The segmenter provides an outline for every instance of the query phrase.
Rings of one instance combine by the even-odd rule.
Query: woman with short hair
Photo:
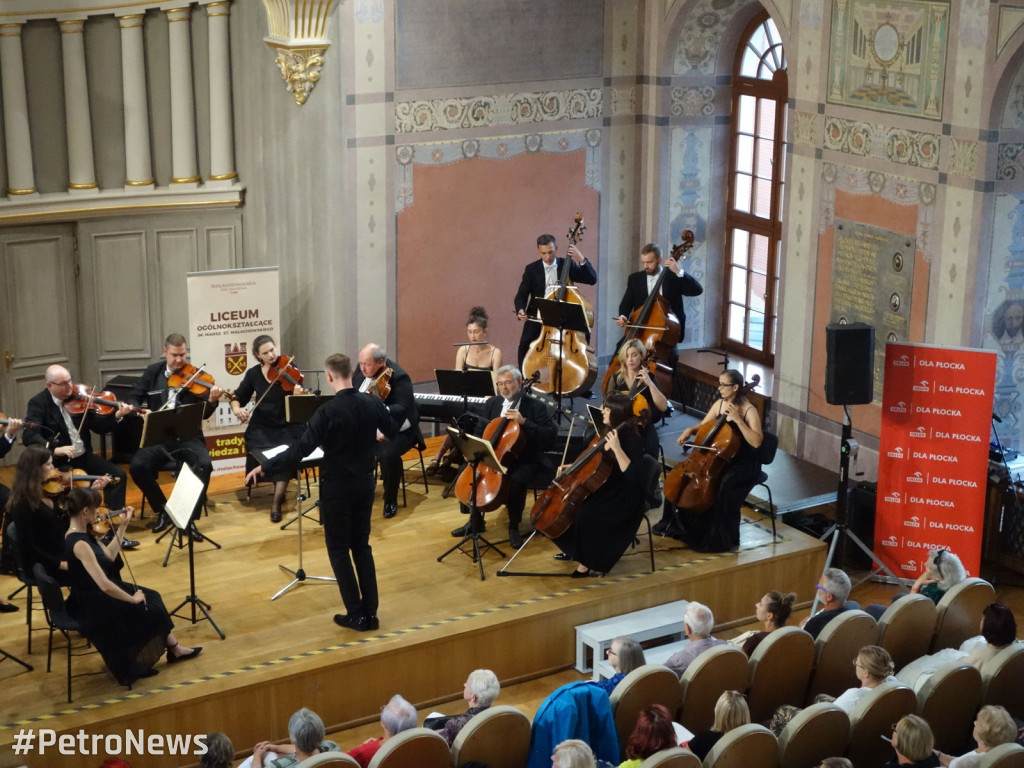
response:
[[[938,752],[939,764],[953,768],[980,768],[982,755],[999,745],[1016,741],[1018,731],[1016,723],[1007,710],[1001,706],[989,705],[981,708],[975,720],[972,736],[977,744],[977,749],[958,757]]]
[[[631,672],[645,665],[644,651],[638,642],[629,637],[618,637],[613,640],[611,645],[606,651],[609,664],[615,672],[612,677],[604,680],[595,681],[591,683],[601,688],[610,695],[619,683]]]
[[[896,753],[895,757],[886,763],[884,768],[898,768],[898,766],[911,766],[915,768],[939,768],[940,764],[937,756],[934,752],[934,738],[929,725],[923,718],[913,714],[902,717],[895,726],[891,739],[892,745]]]
[[[690,741],[687,746],[702,762],[714,746],[727,732],[736,728],[750,723],[750,715],[745,696],[737,691],[724,691],[716,702],[714,713],[714,722],[711,729],[696,734]]]

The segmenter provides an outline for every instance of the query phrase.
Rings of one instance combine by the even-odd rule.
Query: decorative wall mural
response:
[[[395,130],[397,134],[521,124],[560,120],[594,118],[602,115],[602,89],[595,88],[540,92],[525,92],[469,97],[396,102],[395,107]]]
[[[720,52],[722,36],[730,26],[732,20],[739,11],[752,5],[761,5],[750,0],[703,0],[687,10],[685,23],[679,34],[673,61],[673,74],[677,75],[702,73],[711,75],[715,74],[716,66],[715,58]]]
[[[933,134],[909,130],[893,126],[846,120],[833,116],[825,116],[824,146],[829,149],[863,157],[873,157],[904,165],[933,169],[938,168],[940,137]]]
[[[670,192],[670,237],[673,243],[678,243],[683,230],[689,229],[695,233],[695,246],[688,256],[686,270],[706,285],[707,259],[708,215],[711,178],[713,139],[713,129],[705,127],[680,127],[671,129],[671,153],[669,179],[677,180]],[[686,346],[705,344],[705,306],[707,294],[688,300],[686,339]]]
[[[924,118],[941,119],[949,19],[949,0],[895,0],[884,2],[833,0],[828,102]]]

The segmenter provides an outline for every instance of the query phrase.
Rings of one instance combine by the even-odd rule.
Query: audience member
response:
[[[724,691],[716,702],[714,713],[714,722],[711,729],[696,734],[689,742],[687,746],[702,762],[714,746],[728,731],[743,725],[750,723],[750,712],[745,698],[742,693],[735,691]]]
[[[937,604],[948,590],[968,577],[958,556],[946,549],[940,548],[929,552],[921,574],[911,587],[910,592],[922,594]],[[886,610],[887,606],[876,604],[867,605],[864,610],[878,620]],[[904,597],[906,593],[895,595],[892,602]]]
[[[772,590],[763,596],[759,602],[755,604],[755,615],[765,628],[761,631],[753,630],[746,632],[731,640],[731,644],[742,649],[748,658],[766,636],[771,632],[785,625],[790,615],[797,596],[792,592],[785,595],[776,590]]]
[[[643,650],[639,643],[631,638],[625,637],[618,637],[613,640],[611,645],[607,650],[608,663],[615,672],[613,676],[605,680],[594,681],[593,684],[603,689],[610,695],[621,680],[628,674],[646,663]]]
[[[234,749],[231,741],[223,732],[214,732],[206,735],[205,742],[207,749],[206,753],[200,756],[199,768],[231,768],[234,761]]]
[[[959,757],[955,757],[941,752],[937,753],[941,765],[951,768],[979,768],[982,754],[1001,744],[1014,742],[1017,737],[1017,725],[1006,709],[1000,706],[989,705],[981,708],[975,720],[972,736],[978,745],[976,749]]]
[[[445,739],[450,746],[460,730],[477,714],[488,708],[497,697],[500,691],[500,682],[493,671],[485,669],[477,669],[470,673],[464,685],[463,697],[469,706],[465,714],[447,717],[442,716],[438,717],[431,716],[424,722],[424,726],[438,731]]]
[[[619,768],[638,768],[644,760],[657,752],[677,745],[671,714],[664,705],[654,704],[645,708],[639,713],[636,725],[628,740],[625,750],[626,760],[621,763]]]
[[[552,756],[552,768],[595,768],[596,764],[594,753],[586,742],[576,739],[572,739],[561,742],[556,746]]]
[[[727,642],[710,636],[714,625],[714,617],[709,607],[695,601],[690,601],[684,613],[684,632],[690,642],[666,661],[665,665],[675,673],[681,676],[689,664],[707,649]]]
[[[290,768],[313,755],[331,751],[340,751],[338,745],[331,741],[325,740],[325,727],[321,718],[315,713],[307,708],[301,708],[292,715],[288,722],[289,742],[275,744],[268,741],[259,742],[254,748],[253,755],[241,764],[238,768]]]
[[[821,594],[823,602],[823,609],[814,615],[807,618],[801,625],[815,640],[820,632],[830,620],[849,609],[847,602],[851,588],[851,583],[847,574],[838,568],[828,568],[822,575],[816,588]]]
[[[889,760],[883,768],[895,768],[906,765],[916,768],[939,768],[940,764],[937,756],[934,752],[934,738],[928,723],[918,715],[905,715],[896,725],[890,741],[896,753],[895,757]]]
[[[822,761],[818,767],[819,768],[854,768],[852,762],[848,759],[844,757],[830,757]]]
[[[415,707],[401,696],[396,694],[382,710],[380,720],[383,732],[383,737],[370,739],[346,753],[357,761],[362,768],[366,768],[373,757],[379,750],[386,740],[417,725],[417,715]]]

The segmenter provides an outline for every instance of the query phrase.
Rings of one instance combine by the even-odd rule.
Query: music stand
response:
[[[489,549],[493,549],[500,557],[505,558],[504,554],[498,547],[482,536],[480,532],[484,523],[482,515],[476,503],[477,468],[481,464],[504,475],[506,470],[499,462],[489,441],[474,436],[449,426],[448,432],[457,448],[466,459],[472,470],[471,487],[471,499],[469,521],[462,539],[436,559],[440,562],[457,549],[470,557],[479,565],[480,579],[485,581],[485,577],[481,554]],[[472,541],[474,554],[470,555],[462,547],[467,541]]]
[[[191,518],[205,490],[204,483],[191,469],[187,464],[183,464],[171,495],[165,506],[165,510],[177,530],[184,531],[191,525]],[[209,612],[211,606],[196,595],[195,587],[194,544],[192,536],[188,536],[188,549],[190,592],[168,615],[190,618],[177,613],[187,605],[191,606],[191,615],[190,620],[193,625],[202,620],[208,620],[223,641],[225,635],[213,620]],[[197,610],[203,614],[202,618],[197,618]]]
[[[558,345],[558,352],[555,368],[555,377],[552,384],[556,402],[555,417],[560,425],[563,415],[570,415],[562,406],[562,384],[564,353],[564,346],[563,342],[566,332],[579,332],[585,334],[590,330],[582,305],[571,302],[546,299],[536,299],[534,303],[540,317],[542,325],[559,329],[559,340],[549,342]],[[523,375],[528,378],[531,372],[523,370]]]
[[[334,395],[316,395],[289,395],[285,397],[285,418],[287,423],[302,425],[307,424],[314,412],[330,399]],[[319,510],[321,505],[319,499],[304,510],[300,506],[308,497],[302,494],[300,489],[297,498],[297,514],[279,526],[281,530],[285,530],[301,516],[305,516],[318,524],[322,524],[320,517],[314,517],[309,514],[315,509]],[[300,482],[299,472],[311,468],[315,469],[319,467],[319,458],[306,465],[307,456],[297,469],[296,480]],[[266,454],[268,458],[275,454]]]
[[[1,648],[0,649],[0,662],[9,659],[24,667],[29,671],[33,671],[34,667],[19,658]]]

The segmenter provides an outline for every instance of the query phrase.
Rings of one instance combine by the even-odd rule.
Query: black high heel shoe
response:
[[[201,653],[202,647],[194,647],[190,653],[177,656],[173,654],[172,649],[178,646],[178,642],[167,648],[167,664],[173,664],[196,658]]]

